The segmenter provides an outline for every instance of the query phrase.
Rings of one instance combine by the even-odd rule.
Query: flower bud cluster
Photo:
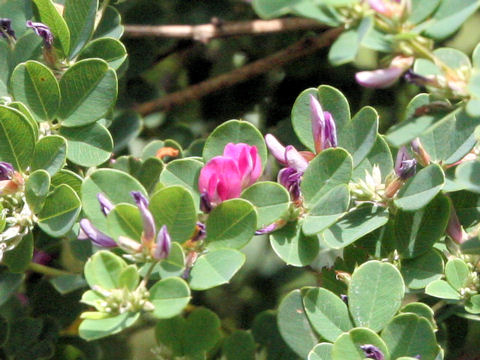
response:
[[[150,294],[143,284],[140,284],[136,289],[132,291],[125,287],[121,289],[113,289],[107,290],[95,285],[92,290],[102,299],[98,299],[92,302],[91,301],[81,300],[84,302],[95,307],[99,314],[88,312],[82,314],[82,318],[93,318],[114,316],[128,312],[153,311],[155,306],[149,301]]]

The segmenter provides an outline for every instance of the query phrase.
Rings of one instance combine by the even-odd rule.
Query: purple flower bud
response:
[[[0,18],[0,36],[6,38],[10,37],[14,39],[16,39],[14,30],[12,29],[11,24],[11,19],[7,18]]]
[[[288,167],[290,167],[302,173],[302,175],[308,166],[308,161],[296,150],[294,146],[290,145],[289,144],[286,148],[285,153],[285,159],[287,163]]]
[[[132,191],[131,194],[135,201],[140,211],[142,217],[143,223],[142,243],[152,244],[155,238],[156,229],[154,219],[152,214],[148,208],[149,203],[144,195],[137,191]]]
[[[266,134],[265,137],[265,141],[267,146],[271,153],[276,159],[279,162],[283,165],[287,165],[287,163],[285,157],[285,153],[286,149],[285,148],[276,138],[276,137],[271,134]]]
[[[343,302],[348,306],[348,296],[344,294],[340,294],[340,297]]]
[[[414,84],[418,86],[423,86],[436,84],[434,80],[416,73],[412,70],[408,69],[404,76],[405,80],[410,83]]]
[[[395,67],[389,67],[391,68],[372,70],[374,71],[364,71],[356,73],[355,77],[357,82],[361,85],[368,88],[387,88],[393,85],[402,75],[404,71],[403,69]]]
[[[380,349],[375,346],[370,344],[360,346],[360,347],[363,351],[366,358],[370,359],[379,360],[384,360],[384,355],[381,351]]]
[[[10,163],[6,162],[0,161],[0,181],[3,180],[11,180],[14,172],[14,168],[13,167]]]
[[[32,260],[33,263],[36,263],[41,265],[45,265],[49,263],[52,259],[52,257],[47,253],[41,250],[39,250],[35,249],[34,252]]]
[[[268,234],[276,230],[278,226],[279,225],[275,222],[261,229],[259,229],[255,231],[255,235],[261,235]]]
[[[310,103],[311,117],[313,137],[315,146],[315,150],[317,154],[326,148],[335,147],[337,146],[336,126],[333,118],[330,113],[323,110],[319,102],[315,96],[310,95]]]
[[[97,229],[88,219],[84,218],[79,221],[81,232],[78,237],[79,240],[83,240],[87,238],[91,240],[94,245],[101,247],[107,248],[116,247],[117,243],[111,238]]]
[[[35,33],[39,36],[43,38],[45,47],[48,49],[53,45],[54,38],[50,29],[48,26],[42,23],[37,22],[33,22],[29,20],[29,21],[26,22],[26,26],[32,28]]]
[[[450,216],[448,224],[446,230],[447,235],[451,238],[458,244],[462,244],[468,237],[468,236],[463,229],[454,207],[453,204],[450,204]]]
[[[166,225],[163,225],[158,234],[156,241],[156,246],[154,251],[153,256],[156,260],[161,260],[167,258],[170,252],[171,246],[171,238],[168,232],[167,227]]]
[[[410,157],[405,146],[401,147],[397,154],[395,165],[395,174],[403,180],[405,180],[415,175],[416,171],[416,165],[417,163],[415,159],[410,158]]]
[[[97,193],[97,198],[100,204],[100,208],[102,212],[106,217],[113,208],[114,206],[106,196],[101,193]]]
[[[303,173],[298,171],[293,168],[289,167],[283,169],[279,172],[277,181],[286,188],[289,192],[291,196],[293,201],[297,201],[300,197],[300,189],[301,177]]]

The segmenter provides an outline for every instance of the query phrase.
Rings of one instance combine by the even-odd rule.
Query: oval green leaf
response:
[[[161,319],[170,318],[179,314],[180,314],[187,305],[191,299],[190,290],[187,284],[183,279],[176,277],[171,277],[159,281],[152,286],[149,290],[150,294],[150,301],[154,304],[155,308],[153,312],[154,316]]]
[[[52,176],[56,174],[65,164],[66,160],[67,148],[66,140],[60,136],[53,135],[51,136],[46,136],[40,139],[35,146],[35,150],[31,167],[32,170],[43,169],[47,171]]]

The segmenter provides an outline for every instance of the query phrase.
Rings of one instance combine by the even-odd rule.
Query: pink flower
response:
[[[315,147],[315,150],[317,154],[323,150],[329,148],[338,146],[337,145],[336,126],[332,115],[328,112],[323,110],[319,102],[315,96],[310,95],[310,107],[311,113],[312,129]]]
[[[385,69],[379,69],[371,71],[364,71],[356,73],[355,77],[357,82],[361,85],[365,87],[372,88],[386,88],[392,86],[410,67],[413,63],[413,58],[409,57],[401,57],[399,56],[393,59],[389,67]]]
[[[233,143],[228,143],[224,149],[224,156],[233,159],[237,163],[242,179],[242,187],[248,187],[257,181],[262,172],[262,168],[261,159],[258,153],[257,147],[242,143],[235,144]]]
[[[202,209],[207,212],[213,207],[226,200],[239,197],[243,189],[251,185],[258,180],[262,171],[261,159],[259,155],[256,147],[241,143],[237,144],[230,143],[225,146],[223,155],[212,158],[201,170],[199,180],[199,189],[202,195]]]

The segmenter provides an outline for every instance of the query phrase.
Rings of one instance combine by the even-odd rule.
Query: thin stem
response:
[[[133,108],[143,116],[159,111],[167,110],[201,98],[214,92],[227,88],[255,77],[267,72],[275,68],[283,66],[288,63],[314,53],[320,49],[328,46],[343,32],[343,27],[339,27],[328,30],[316,37],[310,37],[304,38],[299,41],[280,51],[265,58],[261,59],[225,74],[212,78],[184,89],[154,100],[136,106]]]
[[[141,285],[142,285],[146,288],[149,278],[151,275],[156,264],[157,264],[156,262],[152,262],[149,268],[142,281]]]
[[[49,276],[57,277],[58,276],[71,275],[75,275],[75,274],[62,270],[50,267],[36,263],[32,262],[29,265],[29,270]]]
[[[98,26],[103,18],[107,8],[108,8],[110,1],[111,0],[104,0],[101,7],[97,13],[96,15],[94,27],[94,32],[97,30]]]
[[[162,25],[158,26],[142,25],[125,25],[125,37],[158,37],[171,38],[192,39],[204,42],[207,42],[215,38],[221,38],[244,35],[260,35],[292,31],[325,29],[325,25],[315,20],[299,18],[290,18],[270,20],[261,20],[234,22],[224,22],[214,18],[210,24],[190,25]]]

